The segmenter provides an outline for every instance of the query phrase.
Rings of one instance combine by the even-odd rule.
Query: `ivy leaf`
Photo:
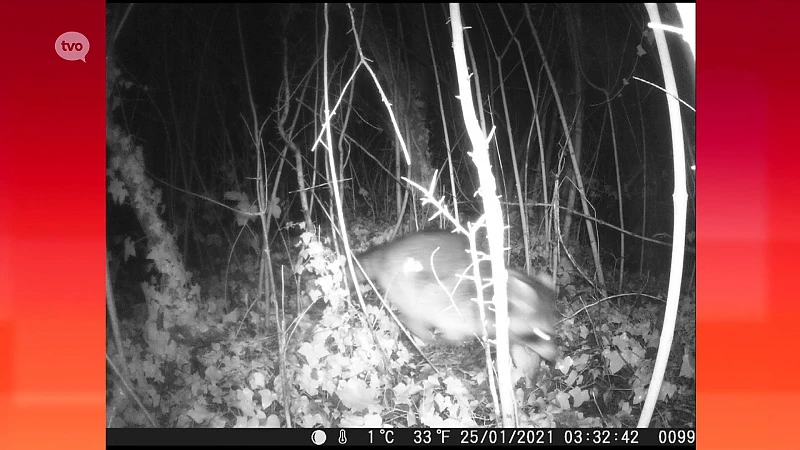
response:
[[[108,190],[116,204],[122,204],[128,196],[128,193],[122,181],[115,179],[110,182]]]
[[[126,237],[124,244],[124,253],[123,258],[126,263],[129,257],[136,257],[136,252],[135,248],[134,243],[130,237]]]
[[[270,212],[271,216],[277,218],[281,217],[282,210],[279,205],[280,199],[277,197],[273,197],[273,199],[268,202],[267,208]]]

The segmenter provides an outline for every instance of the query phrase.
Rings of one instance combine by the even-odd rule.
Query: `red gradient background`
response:
[[[0,448],[102,448],[105,444],[105,286],[105,2],[4,2],[0,7],[0,27],[5,35],[0,73]],[[699,449],[797,448],[796,423],[798,396],[798,274],[800,211],[796,179],[800,166],[798,123],[800,62],[796,18],[800,16],[800,2],[701,1],[698,7],[697,107],[698,111],[697,334],[697,421]],[[85,63],[62,61],[54,51],[55,39],[65,31],[81,31],[92,44]]]

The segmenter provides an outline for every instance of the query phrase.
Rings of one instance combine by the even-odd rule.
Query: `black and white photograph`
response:
[[[114,4],[106,6],[106,428],[458,429],[675,429],[679,443],[693,444],[696,417],[695,82],[694,15],[680,4],[586,3],[370,4],[278,3]],[[544,443],[562,443],[581,434],[569,434]],[[454,441],[474,438],[451,430]],[[309,444],[326,440],[320,430]],[[327,434],[329,445],[345,436]],[[109,445],[120,443],[109,430]]]

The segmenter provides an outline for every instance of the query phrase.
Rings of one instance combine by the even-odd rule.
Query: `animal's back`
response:
[[[358,257],[369,278],[382,284],[389,282],[401,272],[405,275],[426,278],[431,277],[435,274],[449,274],[454,271],[464,271],[471,263],[471,259],[467,251],[469,247],[468,240],[463,236],[444,231],[428,231],[408,234],[388,243],[369,250]],[[415,262],[419,262],[423,267],[415,273],[413,266]]]

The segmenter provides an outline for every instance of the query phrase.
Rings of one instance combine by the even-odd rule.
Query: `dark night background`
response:
[[[312,69],[315,89],[322,89],[319,81],[322,8],[320,4],[166,5],[147,4],[134,7],[114,46],[115,56],[133,86],[125,91],[120,121],[145,145],[147,167],[160,179],[170,179],[187,192],[207,192],[219,175],[220,164],[235,160],[238,179],[244,189],[255,159],[246,125],[250,120],[250,95],[260,119],[269,118],[260,135],[268,149],[266,166],[273,166],[283,144],[275,129],[274,120],[282,82],[295,88]],[[663,93],[630,78],[635,75],[658,85],[663,84],[655,51],[637,58],[637,45],[652,50],[652,42],[641,35],[647,21],[642,5],[535,5],[531,11],[563,98],[575,97],[567,21],[579,16],[581,65],[587,79],[611,92],[617,130],[612,137],[604,94],[583,85],[584,138],[582,162],[589,196],[599,219],[619,226],[612,138],[617,140],[626,229],[642,234],[642,194],[648,192],[647,237],[672,230],[672,178],[669,130]],[[429,106],[425,120],[431,135],[428,149],[433,167],[442,167],[446,157],[442,126],[448,126],[454,160],[465,175],[462,200],[471,200],[475,176],[463,165],[470,165],[460,111],[453,105],[456,89],[445,5],[425,5],[429,28],[425,30],[421,4],[362,5],[364,20],[379,23],[387,44],[414,67],[406,70],[419,76],[409,81]],[[362,69],[355,78],[352,105],[358,115],[343,132],[356,141],[346,156],[354,159],[355,185],[362,174],[380,172],[366,151],[391,168],[393,131],[373,84]],[[509,121],[521,161],[524,147],[531,149],[530,170],[538,169],[536,136],[527,144],[533,113],[524,75],[516,50],[508,48],[504,63],[509,118],[492,115],[498,128],[493,152],[508,163],[508,139],[504,129]],[[509,38],[498,4],[464,5],[465,22],[475,27],[470,35],[481,81],[498,85],[494,54]],[[354,62],[352,35],[345,5],[331,5],[330,57],[332,94],[337,96]],[[544,142],[557,154],[564,145],[563,130],[552,118],[556,113],[530,32],[517,32],[540,99]],[[304,105],[295,132],[296,140],[306,152],[319,130],[321,99],[307,90],[304,97],[291,99]],[[444,125],[439,111],[426,32],[430,33],[445,104]],[[650,245],[651,258],[644,262],[659,273],[667,269],[669,249]],[[693,104],[693,72],[676,70],[680,91],[686,103]],[[619,233],[600,226],[602,248],[619,258]],[[296,184],[295,174],[284,170],[279,197],[289,200]],[[186,159],[191,159],[198,176],[189,180],[172,178]],[[515,29],[523,13],[520,5],[502,5],[502,11]],[[639,240],[629,239],[629,262],[637,266]],[[688,53],[681,40],[668,35],[678,56]],[[288,80],[284,80],[282,39],[287,41]],[[486,112],[500,108],[498,93],[483,106]],[[557,158],[551,157],[546,166],[551,175],[557,172]],[[673,10],[665,9],[664,23],[676,23]],[[693,134],[693,114],[684,114],[689,132]],[[109,15],[120,14],[123,5],[109,5]],[[687,59],[673,56],[673,63],[680,69]],[[245,63],[250,73],[250,94],[244,74]],[[165,188],[167,199],[177,194]],[[693,161],[693,140],[688,154]],[[688,231],[693,230],[693,210]],[[248,61],[243,61],[242,44]],[[645,175],[643,160],[648,159]]]
[[[236,293],[254,279],[221,282],[227,267],[258,267],[262,222],[236,214],[231,208],[256,207],[258,164],[265,173],[272,211],[268,247],[285,251],[297,237],[285,225],[308,218],[327,231],[332,198],[324,146],[314,144],[325,120],[323,78],[327,76],[330,103],[343,99],[332,121],[334,152],[349,232],[387,230],[401,220],[403,231],[428,226],[432,211],[419,206],[419,192],[397,179],[396,172],[428,187],[434,170],[439,172],[438,193],[449,204],[458,200],[463,221],[474,221],[481,212],[477,180],[459,103],[447,4],[352,4],[362,49],[387,97],[412,156],[412,166],[397,168],[397,134],[371,74],[362,66],[354,72],[359,61],[349,10],[345,4],[307,4],[108,4],[109,59],[118,71],[109,93],[109,121],[124,129],[142,149],[146,174],[161,195],[158,213],[174,236],[186,266],[209,294],[217,282]],[[520,242],[519,201],[525,201],[531,232],[540,241],[557,185],[562,227],[570,211],[582,212],[579,200],[569,201],[574,177],[566,143],[568,135],[580,150],[578,164],[590,209],[597,219],[635,234],[671,244],[674,187],[670,126],[664,92],[632,77],[663,87],[662,71],[645,7],[639,4],[461,4],[468,48],[467,55],[487,132],[496,127],[490,150],[509,229],[509,245]],[[608,285],[616,284],[623,256],[625,274],[664,283],[669,273],[671,247],[626,236],[624,255],[620,249],[621,232],[598,223],[599,248]],[[109,255],[126,255],[116,280],[135,285],[148,278],[147,227],[127,203],[115,201],[111,176],[107,210]],[[686,146],[689,202],[687,250],[684,267],[685,289],[694,289],[694,113],[682,106]],[[667,33],[681,99],[694,106],[694,59],[681,38]],[[561,238],[592,276],[584,219],[572,215],[572,225]],[[681,25],[673,4],[659,6],[664,24]],[[519,166],[524,199],[513,189],[512,146]],[[411,189],[412,198],[398,219],[399,195]],[[308,217],[301,207],[298,189],[310,196]],[[569,131],[563,129],[554,91],[562,104]],[[511,266],[523,267],[519,250],[511,255]],[[291,264],[276,254],[272,268]],[[538,252],[537,268],[546,267],[548,260]],[[298,184],[298,165],[303,165],[303,185]],[[323,73],[323,54],[327,50],[327,73]],[[552,73],[554,86],[548,79],[545,64]]]

